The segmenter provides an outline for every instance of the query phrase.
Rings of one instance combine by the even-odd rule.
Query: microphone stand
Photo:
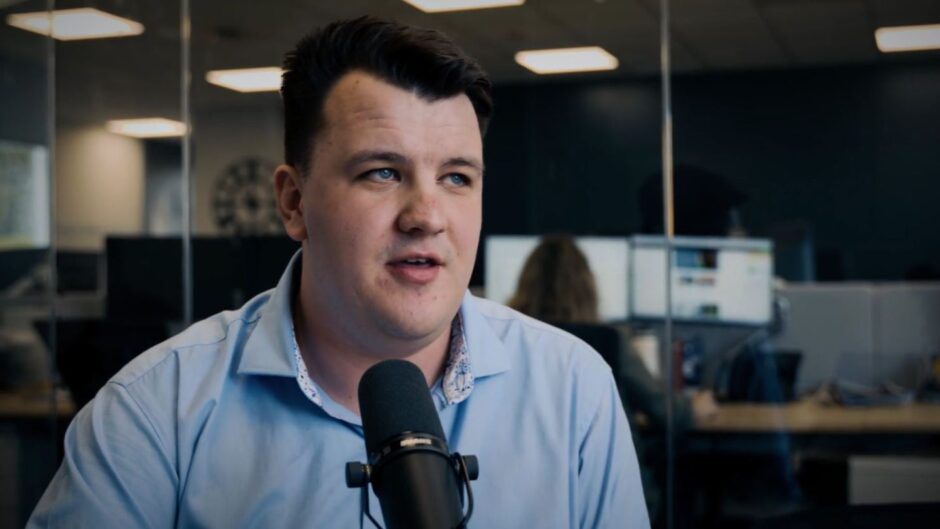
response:
[[[478,479],[479,473],[479,467],[477,457],[472,455],[463,456],[457,452],[448,456],[452,463],[454,470],[460,479],[461,484],[465,490],[467,499],[467,510],[460,522],[455,528],[440,528],[443,529],[465,529],[473,513],[474,501],[470,481]],[[371,515],[368,491],[368,487],[372,477],[372,470],[376,463],[368,464],[357,462],[347,462],[345,473],[347,488],[361,488],[361,513],[370,520],[376,529],[383,529],[376,519]],[[364,523],[360,515],[360,526]],[[461,503],[463,503],[463,494],[461,494]]]

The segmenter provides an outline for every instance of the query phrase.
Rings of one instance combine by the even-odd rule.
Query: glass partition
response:
[[[0,66],[2,95],[0,207],[0,245],[3,270],[0,287],[0,333],[4,379],[0,391],[37,404],[28,422],[4,410],[2,476],[8,476],[0,526],[22,526],[60,460],[63,430],[73,416],[124,363],[194,321],[240,305],[274,285],[299,245],[285,236],[273,204],[272,172],[284,159],[281,105],[277,92],[282,55],[310,30],[334,20],[369,14],[444,31],[480,63],[493,79],[496,111],[484,140],[485,174],[482,235],[469,290],[502,303],[511,303],[530,252],[548,235],[570,236],[587,263],[595,296],[576,316],[513,306],[584,338],[610,364],[630,422],[643,476],[644,493],[654,527],[672,526],[670,444],[690,429],[694,399],[671,386],[670,365],[678,369],[668,310],[635,311],[640,301],[658,297],[664,309],[669,282],[665,256],[652,277],[636,275],[644,244],[672,246],[665,227],[672,217],[663,207],[664,144],[670,141],[661,54],[670,50],[661,25],[667,1],[529,1],[514,7],[431,13],[404,2],[278,3],[236,2],[102,2],[80,5],[0,2]],[[117,24],[120,35],[72,37],[89,27],[88,22],[62,30],[52,39],[13,26],[10,16],[52,10],[78,7],[94,10]],[[539,52],[560,48],[597,53],[574,58],[575,71],[547,72]],[[682,72],[702,69],[694,50],[678,45],[673,60]],[[233,86],[226,78],[232,69],[256,68],[255,87]]]
[[[94,7],[127,20],[140,34],[75,41],[56,41],[57,232],[61,304],[69,309],[60,316],[59,370],[64,387],[68,388],[78,409],[90,400],[105,382],[132,358],[170,335],[169,323],[183,321],[182,256],[181,249],[183,192],[180,137],[184,134],[180,98],[180,9],[177,3],[132,2],[116,7],[105,3]]]
[[[56,401],[53,359],[47,352],[48,341],[55,339],[55,332],[50,330],[55,284],[54,235],[51,225],[53,202],[51,170],[53,166],[52,90],[53,62],[50,39],[4,25],[0,29],[0,192],[0,527],[16,527],[22,525],[55,469],[57,431],[61,425],[55,418],[59,412],[67,414],[63,401]],[[28,2],[30,9],[41,12],[46,9],[46,2]]]
[[[275,206],[273,187],[274,170],[283,160],[284,154],[280,96],[277,91],[280,85],[280,66],[283,55],[303,33],[331,19],[314,8],[309,12],[292,14],[287,4],[262,6],[247,1],[231,9],[218,2],[197,2],[192,7],[192,64],[193,228],[194,319],[202,319],[220,311],[238,308],[257,294],[274,287],[299,244],[286,236]],[[260,90],[242,87],[235,76],[235,85],[224,86],[234,70],[265,68],[248,74],[260,82]]]
[[[936,2],[775,2],[677,2],[673,7],[673,51],[687,57],[674,68],[676,252],[672,264],[672,302],[675,312],[675,381],[685,392],[710,389],[719,401],[718,414],[696,422],[678,449],[676,512],[679,527],[742,527],[770,517],[783,526],[822,522],[827,515],[849,520],[863,512],[872,525],[886,526],[919,513],[910,503],[937,502],[938,452],[940,409],[936,404],[940,285],[935,177],[940,169],[934,130],[940,114],[938,51],[889,50],[890,43],[924,43],[915,37],[887,35],[899,27],[938,24],[940,13]]]
[[[181,100],[181,12],[179,3],[126,2],[119,5],[103,2],[86,6],[86,13],[115,21],[116,34],[95,35],[77,40],[55,39],[56,230],[58,271],[59,341],[56,357],[63,386],[69,390],[77,409],[84,405],[113,374],[135,356],[169,336],[183,322],[182,249],[184,194],[181,139],[185,132]],[[78,30],[100,27],[87,21],[74,23]],[[53,16],[71,13],[60,9]]]
[[[181,248],[183,202],[181,80],[180,4],[133,2],[95,2],[79,5],[25,1],[0,3],[0,81],[2,85],[0,133],[2,281],[0,285],[3,376],[3,488],[0,527],[22,527],[61,459],[63,434],[73,415],[130,359],[168,336],[171,328],[151,316],[158,311],[178,323],[182,321]]]

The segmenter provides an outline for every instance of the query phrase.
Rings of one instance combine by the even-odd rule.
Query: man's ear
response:
[[[282,164],[276,168],[273,176],[274,180],[275,195],[278,211],[287,234],[294,240],[300,242],[306,239],[307,234],[303,214],[304,208],[302,198],[304,179],[297,169],[290,165]]]

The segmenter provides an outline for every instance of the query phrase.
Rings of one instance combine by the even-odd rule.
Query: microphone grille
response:
[[[371,454],[391,437],[407,432],[424,433],[433,435],[446,441],[440,421],[423,374],[418,367],[410,362],[402,360],[387,360],[374,365],[363,374],[358,387],[359,403],[367,451]]]

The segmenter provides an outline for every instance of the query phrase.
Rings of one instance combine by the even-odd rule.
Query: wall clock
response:
[[[256,157],[246,157],[229,164],[217,178],[213,191],[212,206],[215,223],[222,233],[230,235],[266,235],[283,233],[275,202],[272,178],[275,166],[272,162]]]

